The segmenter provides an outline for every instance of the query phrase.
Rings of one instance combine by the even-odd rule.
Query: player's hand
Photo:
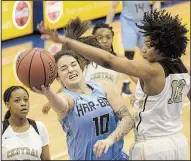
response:
[[[50,85],[49,83],[48,87],[46,87],[43,85],[41,86],[41,90],[38,89],[34,87],[32,88],[34,92],[35,92],[39,94],[44,94],[45,95],[49,93],[50,91]]]
[[[107,152],[112,145],[113,145],[114,141],[112,139],[108,138],[107,138],[103,140],[98,140],[95,144],[93,150],[93,151],[97,158],[102,156],[103,150],[105,154],[106,152],[107,154]]]
[[[63,42],[61,37],[57,32],[56,30],[52,30],[47,27],[48,28],[45,28],[44,23],[42,20],[41,23],[37,25],[37,28],[42,35],[41,34],[41,39],[46,40],[51,40],[57,43],[62,43]]]
[[[44,104],[42,109],[42,113],[46,115],[47,115],[49,111],[51,108],[51,106],[49,102],[45,104]]]

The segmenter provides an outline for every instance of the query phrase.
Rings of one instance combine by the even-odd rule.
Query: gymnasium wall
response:
[[[105,17],[108,11],[112,1],[2,1],[2,41],[24,36],[36,32],[36,28],[37,24],[43,20],[46,26],[48,26],[52,29],[57,29],[61,28],[66,25],[69,20],[73,18],[79,17],[83,20],[92,20],[100,18]],[[182,2],[183,1],[169,1],[165,2],[162,2],[162,6],[169,5]],[[120,13],[122,8],[121,2],[116,11],[118,13]]]

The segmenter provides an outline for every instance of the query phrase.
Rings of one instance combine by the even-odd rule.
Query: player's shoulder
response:
[[[46,128],[46,125],[41,121],[35,120],[36,124],[38,128],[38,129],[42,129]]]
[[[167,58],[163,59],[158,62],[163,68],[165,72],[165,74],[166,78],[169,74],[181,74],[188,73],[188,71],[180,58],[174,59],[170,59]]]

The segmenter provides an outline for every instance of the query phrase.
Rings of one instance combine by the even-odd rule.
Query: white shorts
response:
[[[146,139],[139,139],[134,143],[130,149],[129,155],[129,159],[132,160],[188,160],[188,145],[186,137],[181,133],[177,133],[169,136],[157,137]]]

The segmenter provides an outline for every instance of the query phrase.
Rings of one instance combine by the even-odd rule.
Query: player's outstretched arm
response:
[[[37,26],[38,30],[42,33],[41,39],[51,40],[57,43],[61,43],[65,45],[73,50],[78,54],[82,55],[91,61],[93,61],[98,64],[106,68],[107,68],[132,76],[137,77],[144,80],[152,79],[160,73],[157,73],[163,71],[163,69],[157,66],[156,63],[150,63],[146,60],[145,59],[137,60],[129,60],[125,58],[115,56],[104,50],[88,45],[67,37],[63,37],[61,36],[55,31],[48,29],[45,28],[43,22],[42,22]]]
[[[62,120],[66,115],[69,110],[70,107],[73,103],[73,99],[71,97],[67,97],[65,94],[61,93],[57,94],[55,93],[51,90],[50,89],[50,84],[48,87],[44,87],[44,85],[42,85],[41,88],[43,90],[39,90],[34,87],[33,86],[33,91],[37,93],[45,95],[51,105],[53,109],[57,114],[59,120]]]
[[[48,101],[47,103],[43,105],[42,112],[43,114],[47,115],[50,109],[51,109],[51,105]],[[56,93],[60,93],[62,91],[63,87],[62,87],[59,89],[58,90]]]

